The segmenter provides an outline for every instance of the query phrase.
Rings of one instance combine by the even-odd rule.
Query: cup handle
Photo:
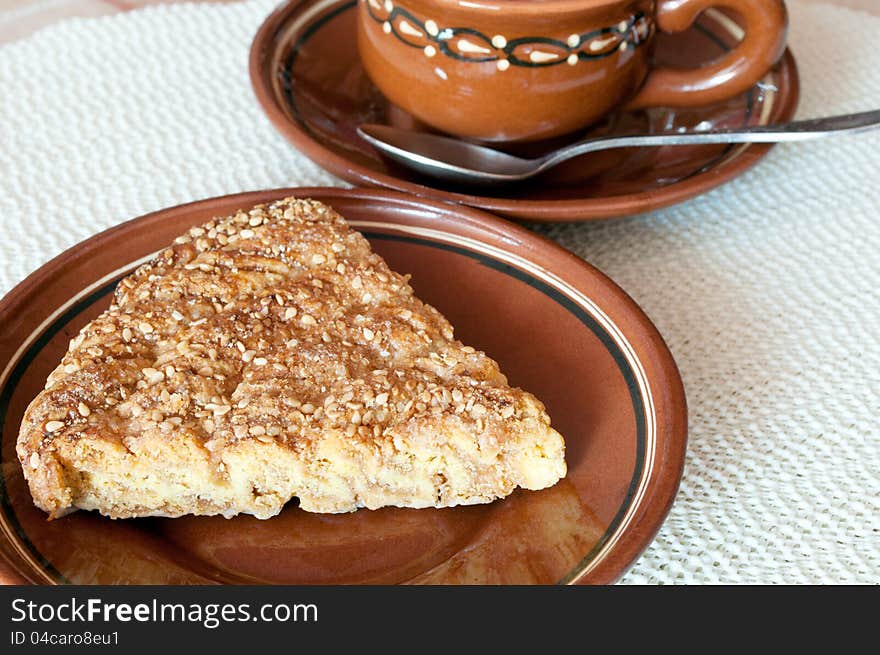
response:
[[[659,0],[656,13],[657,28],[666,33],[678,33],[690,27],[702,12],[710,8],[726,8],[738,13],[744,24],[744,35],[740,43],[731,51],[719,59],[693,70],[686,70],[661,67],[651,71],[643,87],[627,105],[628,110],[657,106],[685,107],[706,105],[726,100],[742,93],[755,85],[779,59],[784,51],[788,24],[787,13],[783,0]]]

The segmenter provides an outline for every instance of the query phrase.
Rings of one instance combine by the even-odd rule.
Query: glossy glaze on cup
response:
[[[524,229],[467,208],[383,191],[287,188],[212,199],[155,212],[97,235],[43,266],[0,302],[0,454],[0,582],[143,583],[506,583],[609,582],[619,577],[651,540],[673,501],[684,459],[687,417],[683,387],[671,355],[647,317],[614,283],[574,255]],[[33,503],[15,453],[16,434],[24,411],[79,329],[108,305],[116,281],[141,258],[163,247],[192,225],[291,193],[329,202],[363,231],[392,268],[410,274],[417,294],[444,312],[454,324],[457,336],[496,357],[512,383],[534,392],[544,401],[556,427],[565,435],[568,476],[552,488],[536,492],[521,491],[490,505],[421,510],[392,508],[339,515],[310,514],[290,503],[279,516],[263,522],[252,517],[110,520],[89,512],[77,512],[50,522]]]
[[[380,0],[360,0],[358,40],[364,68],[383,93],[393,102],[439,130],[490,141],[537,139],[568,132],[598,119],[638,89],[647,75],[653,22],[649,17],[653,1],[639,0],[588,10],[581,7],[555,11],[552,3],[516,3],[511,7],[487,5],[483,10],[463,3],[428,0],[408,0],[380,5]],[[449,29],[458,30],[450,39],[442,38]],[[425,34],[420,39],[413,31]]]
[[[534,141],[564,134],[589,125],[626,101],[633,107],[703,105],[731,98],[756,83],[782,54],[786,33],[786,14],[781,0],[550,0],[546,2],[521,2],[503,0],[358,0],[358,46],[366,72],[389,100],[432,127],[450,134],[491,142]],[[650,69],[655,31],[679,32],[690,26],[699,14],[713,5],[736,9],[746,21],[743,43],[726,57],[694,70]]]

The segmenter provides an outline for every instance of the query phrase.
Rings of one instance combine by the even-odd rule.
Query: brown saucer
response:
[[[283,5],[268,18],[257,33],[251,50],[250,75],[258,100],[277,129],[300,150],[329,171],[354,184],[389,188],[485,209],[507,217],[545,222],[594,220],[630,215],[680,203],[730,180],[757,163],[772,145],[672,147],[610,152],[574,160],[529,183],[490,191],[458,188],[424,177],[384,160],[355,133],[358,125],[369,122],[423,129],[411,116],[389,104],[368,79],[357,57],[354,0],[304,0]],[[786,121],[793,117],[799,97],[799,80],[794,59],[788,50],[780,63],[753,89],[729,102],[698,109],[657,109],[616,115],[588,131],[592,134],[671,130],[696,127],[737,127]],[[738,40],[739,26],[722,12],[709,9],[691,30],[671,38],[659,35],[656,57],[659,63],[687,67],[725,52]],[[523,154],[539,152],[587,134],[583,133],[549,143],[531,144]]]
[[[8,583],[454,583],[608,583],[620,577],[652,539],[673,502],[682,471],[687,429],[684,389],[672,357],[649,319],[621,289],[591,266],[547,240],[481,212],[434,201],[424,201],[393,192],[318,188],[263,191],[206,200],[153,213],[94,236],[41,267],[0,301],[0,519],[0,581]],[[79,329],[107,306],[117,281],[141,261],[193,225],[238,209],[292,194],[319,199],[331,204],[360,229],[394,269],[411,274],[414,290],[448,316],[461,340],[485,350],[499,361],[513,384],[529,389],[545,402],[554,425],[566,437],[569,474],[558,485],[540,492],[520,491],[491,505],[417,510],[391,508],[340,515],[309,514],[290,503],[279,516],[262,522],[252,517],[112,520],[81,511],[51,522],[33,505],[14,449],[22,414]]]
[[[614,151],[572,160],[532,182],[488,191],[456,187],[421,176],[380,157],[355,131],[361,123],[382,123],[423,130],[414,118],[388,103],[366,76],[357,56],[354,0],[303,0],[282,5],[262,25],[251,48],[250,75],[257,96],[273,125],[299,149],[329,171],[354,184],[389,188],[485,209],[506,217],[544,222],[592,220],[630,215],[679,203],[714,188],[749,169],[770,151],[771,145],[674,147]],[[658,109],[614,115],[586,132],[550,142],[519,147],[519,154],[535,154],[588,134],[663,131],[697,127],[735,127],[781,122],[793,118],[799,95],[799,79],[794,59],[788,50],[782,60],[756,88],[728,102],[698,109]],[[692,29],[671,39],[659,34],[656,58],[662,64],[687,66],[718,56],[734,45],[742,32],[736,22],[718,10],[708,10]]]

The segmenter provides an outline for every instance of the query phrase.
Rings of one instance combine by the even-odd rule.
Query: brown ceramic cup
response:
[[[451,134],[486,141],[531,141],[561,135],[591,124],[617,107],[700,106],[732,98],[756,84],[784,51],[788,19],[783,0],[358,0],[358,46],[364,67],[374,83],[390,101],[432,127]],[[677,33],[689,28],[703,11],[713,8],[732,10],[741,18],[743,37],[739,45],[720,59],[688,70],[651,67],[655,32]]]

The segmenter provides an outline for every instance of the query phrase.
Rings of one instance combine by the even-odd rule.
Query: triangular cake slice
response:
[[[563,438],[552,429],[543,405],[529,393],[510,387],[494,360],[454,339],[452,327],[439,312],[416,298],[405,277],[391,271],[363,237],[330,208],[316,201],[287,199],[194,227],[151,261],[120,282],[112,306],[82,330],[25,414],[16,448],[35,503],[55,518],[80,507],[116,518],[247,513],[263,518],[277,514],[292,497],[311,512],[345,512],[365,507],[441,507],[490,502],[518,488],[541,489],[552,485],[566,474]]]

